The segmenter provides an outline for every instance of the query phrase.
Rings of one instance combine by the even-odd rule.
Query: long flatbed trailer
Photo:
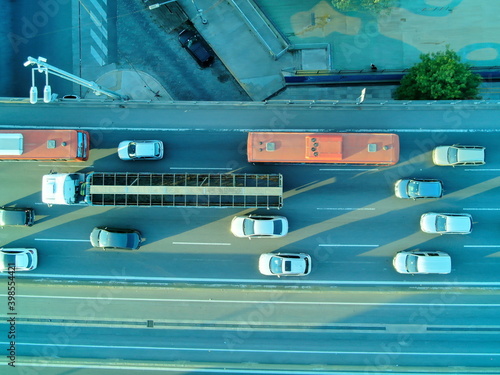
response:
[[[79,173],[46,175],[43,180],[42,195],[44,203],[51,204],[83,204],[97,206],[154,206],[187,207],[231,207],[254,208],[282,208],[283,181],[281,174],[204,174],[182,173],[140,173],[118,172],[92,172],[87,174]]]

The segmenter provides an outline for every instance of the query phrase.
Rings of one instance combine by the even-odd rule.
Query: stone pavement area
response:
[[[125,70],[114,77],[109,72],[99,79],[119,91],[135,90],[134,98],[144,97],[149,100],[244,100],[241,92],[231,83],[233,78],[252,100],[276,99],[291,100],[356,100],[364,85],[350,86],[320,85],[286,86],[282,75],[306,68],[333,70],[342,69],[368,71],[372,62],[381,69],[409,67],[419,61],[418,54],[443,50],[447,44],[475,66],[500,66],[500,45],[495,42],[500,32],[500,25],[492,15],[494,9],[500,10],[500,3],[487,0],[400,0],[400,7],[391,9],[389,13],[375,17],[360,13],[341,14],[333,9],[329,0],[290,0],[285,4],[271,0],[178,0],[176,4],[215,51],[221,63],[232,77],[220,78],[209,85],[217,66],[201,70],[191,68],[193,61],[186,61],[186,69],[177,63],[172,66],[159,63],[178,54],[177,36],[178,28],[162,26],[162,19],[152,11],[144,11],[147,4],[153,4],[156,0],[131,0],[120,5],[128,13],[136,12],[139,16],[134,16],[133,35],[125,32],[130,23],[118,24],[118,34],[122,41],[118,56],[123,56],[122,63],[113,66],[114,71]],[[366,92],[366,100],[390,100],[395,86],[369,86]],[[481,90],[482,99],[500,99],[500,85],[493,83],[483,83]],[[151,38],[144,46],[139,32],[146,32]],[[141,73],[128,83],[131,70]],[[144,54],[137,55],[137,48],[143,47]],[[281,46],[289,49],[280,53]],[[163,5],[162,12],[169,7]]]

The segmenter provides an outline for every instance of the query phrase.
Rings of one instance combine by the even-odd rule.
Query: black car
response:
[[[214,55],[212,51],[204,39],[195,31],[189,29],[185,29],[179,33],[179,42],[197,62],[202,68],[210,66],[214,60]]]
[[[134,250],[139,249],[142,241],[142,237],[140,232],[134,229],[124,229],[104,227],[95,227],[90,234],[90,241],[92,246],[100,248],[104,250],[111,249]]]
[[[35,215],[34,210],[30,208],[8,207],[0,207],[0,226],[33,226],[35,219]]]

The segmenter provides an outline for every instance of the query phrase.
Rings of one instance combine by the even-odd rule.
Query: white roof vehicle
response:
[[[16,272],[21,271],[29,271],[35,269],[37,266],[38,261],[37,250],[33,248],[0,248],[0,272],[8,272],[11,266]]]
[[[406,250],[397,253],[393,260],[393,266],[398,273],[419,274],[447,274],[451,272],[451,259],[448,254],[440,251],[412,251]]]
[[[461,166],[480,165],[485,164],[485,147],[479,146],[451,145],[453,146],[440,146],[435,148],[432,153],[433,163],[440,166]]]
[[[286,218],[282,216],[249,215],[247,216],[237,216],[232,219],[231,226],[231,231],[236,237],[257,238],[276,238],[285,236],[288,232],[288,222]]]
[[[159,160],[163,158],[164,149],[163,142],[158,140],[128,140],[120,142],[118,149],[118,155],[120,159],[125,160]]]
[[[259,272],[264,275],[284,276],[304,276],[309,274],[311,270],[311,257],[307,254],[301,253],[297,254],[279,253],[266,253],[260,255],[259,262]]]
[[[420,222],[421,230],[426,233],[449,234],[469,234],[472,230],[472,215],[465,213],[456,214],[454,213],[431,213],[422,214]]]

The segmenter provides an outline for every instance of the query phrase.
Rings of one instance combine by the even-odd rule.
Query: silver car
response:
[[[163,142],[158,140],[127,140],[119,143],[118,149],[118,155],[121,160],[159,160],[163,158],[164,150]]]
[[[273,276],[304,276],[309,274],[311,270],[311,257],[307,254],[301,253],[297,254],[285,253],[266,253],[260,255],[259,262],[259,270],[261,274]]]
[[[457,214],[453,213],[435,213],[431,212],[422,215],[420,222],[421,229],[423,232],[435,234],[467,234],[472,232],[472,215],[465,213],[461,213]]]
[[[451,272],[451,259],[448,254],[440,251],[412,251],[406,250],[397,253],[393,260],[393,266],[398,273],[407,274],[447,274]]]
[[[436,179],[413,179],[407,178],[398,180],[395,184],[395,196],[399,198],[408,199],[433,198],[438,198],[442,197],[443,191],[443,185],[441,181]]]
[[[32,208],[10,207],[0,207],[0,226],[33,226],[35,219],[35,213]]]
[[[287,217],[279,216],[248,215],[249,216],[237,216],[232,219],[231,226],[231,231],[236,237],[257,238],[276,238],[285,236],[288,232],[288,222],[286,218]]]
[[[93,247],[101,248],[104,250],[110,249],[133,250],[139,249],[143,240],[140,231],[133,229],[126,229],[103,227],[95,227],[90,234],[90,241]]]
[[[32,270],[36,268],[38,263],[38,259],[37,250],[33,248],[0,248],[0,272],[7,272],[11,269],[15,270],[15,272],[22,271],[28,271]]]
[[[481,165],[485,164],[485,147],[479,146],[451,145],[453,146],[440,146],[435,148],[432,153],[433,163],[439,166],[464,166]]]

